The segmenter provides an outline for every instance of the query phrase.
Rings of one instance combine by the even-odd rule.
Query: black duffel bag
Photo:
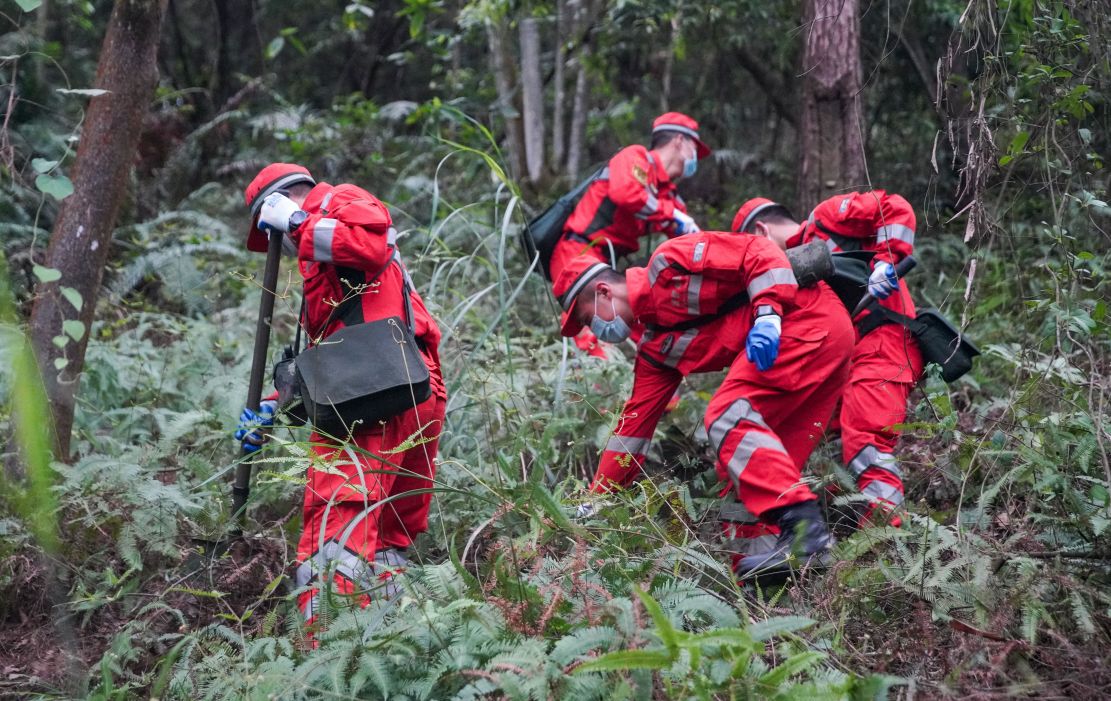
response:
[[[538,272],[546,279],[551,280],[549,265],[551,257],[556,245],[562,237],[565,225],[590,185],[603,175],[604,167],[597,170],[571,190],[559,198],[539,215],[529,221],[521,233],[520,240],[530,263],[539,256]]]
[[[355,322],[356,311],[360,311],[360,295],[354,294],[336,308],[321,327],[326,329],[336,317],[348,324],[302,352],[296,353],[299,338],[274,369],[275,386],[279,393],[279,408],[293,421],[307,421],[318,431],[338,437],[346,436],[360,424],[365,427],[372,422],[389,419],[427,400],[431,395],[430,374],[415,337],[409,285],[407,281],[403,289],[406,319],[395,316],[369,322]]]

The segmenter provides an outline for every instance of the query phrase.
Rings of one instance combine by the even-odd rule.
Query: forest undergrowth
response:
[[[913,284],[922,306],[937,306],[961,324],[984,351],[971,374],[948,386],[932,371],[914,394],[899,456],[909,478],[901,528],[839,529],[833,565],[777,588],[738,588],[718,536],[718,483],[698,426],[720,375],[684,381],[681,404],[662,423],[644,481],[606,499],[586,521],[573,517],[631,380],[630,351],[607,363],[583,356],[557,338],[557,305],[518,247],[519,228],[534,209],[506,176],[487,128],[439,102],[387,111],[355,100],[317,111],[277,105],[269,115],[226,114],[213,127],[249,134],[267,118],[281,138],[252,145],[221,178],[116,231],[114,264],[98,304],[75,420],[72,463],[51,462],[32,420],[46,415],[27,364],[20,322],[38,281],[50,276],[27,252],[44,233],[32,215],[7,226],[0,334],[0,432],[16,439],[3,458],[25,466],[24,482],[4,481],[0,510],[0,696],[199,699],[332,698],[432,699],[1101,698],[1111,686],[1111,347],[1107,177],[1096,142],[1107,123],[1108,54],[1088,40],[1094,20],[1031,10],[1019,33],[972,15],[954,35],[950,58],[979,45],[983,62],[946,127],[967,208],[959,212],[933,201],[921,216]],[[211,553],[232,527],[228,484],[239,455],[231,435],[245,396],[262,259],[241,250],[243,215],[236,186],[260,164],[281,158],[317,163],[330,181],[353,180],[381,168],[397,175],[375,192],[392,207],[406,263],[445,336],[441,351],[450,396],[428,533],[419,539],[399,597],[359,608],[338,597],[325,600],[325,629],[311,646],[295,606],[292,575],[308,447],[304,428],[280,428],[258,456],[244,535],[223,552]],[[854,504],[832,435],[805,472],[832,518]],[[299,302],[297,270],[284,264],[272,348],[291,340]],[[46,200],[24,182],[21,212]],[[197,157],[202,147],[185,140],[175,164]],[[1089,72],[1058,70],[1070,61]]]

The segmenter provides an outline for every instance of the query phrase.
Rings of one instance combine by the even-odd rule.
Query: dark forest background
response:
[[[722,698],[1101,697],[1111,685],[1111,336],[1108,316],[1111,5],[1104,0],[727,0],[710,4],[677,0],[287,2],[279,0],[7,0],[0,7],[0,436],[4,437],[0,491],[0,694],[100,698]],[[717,541],[713,465],[694,435],[716,377],[693,381],[660,433],[649,480],[610,502],[597,523],[569,519],[632,376],[626,358],[605,365],[567,353],[558,338],[556,304],[516,242],[523,224],[625,144],[646,142],[652,117],[672,109],[695,116],[714,153],[680,189],[702,228],[726,230],[739,203],[761,194],[803,213],[829,194],[870,187],[903,193],[918,212],[916,291],[922,304],[940,307],[985,351],[972,374],[949,386],[932,373],[916,393],[900,456],[910,471],[905,526],[845,535],[830,571],[757,598],[737,590]],[[218,560],[196,555],[230,527],[228,481],[239,459],[231,432],[245,396],[263,259],[244,251],[243,186],[270,161],[299,161],[323,181],[359,183],[390,205],[410,270],[446,334],[441,352],[452,397],[432,518],[401,599],[354,612],[339,606],[318,650],[308,650],[289,592],[307,434],[282,428],[258,462],[244,538]],[[296,270],[283,265],[272,351],[290,340],[300,300]],[[814,457],[808,478],[823,487],[847,483],[831,444]]]

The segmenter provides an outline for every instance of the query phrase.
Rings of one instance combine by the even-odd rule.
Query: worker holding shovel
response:
[[[316,183],[308,171],[298,164],[274,163],[261,170],[244,191],[251,218],[246,247],[275,256],[283,247],[295,252],[304,281],[304,301],[300,323],[310,347],[296,359],[309,422],[313,424],[313,457],[307,476],[296,582],[303,589],[297,602],[309,624],[318,615],[324,588],[354,596],[364,604],[384,573],[405,565],[407,549],[416,535],[426,530],[437,447],[445,413],[446,393],[437,352],[441,333],[413,285],[398,253],[396,232],[387,208],[369,192],[350,184]],[[257,448],[261,440],[252,427],[272,423],[273,405],[263,404],[258,411],[247,408],[237,436],[246,452]],[[245,500],[246,479],[237,481],[237,501]],[[381,387],[396,375],[400,376],[385,391]],[[273,296],[272,285],[263,294]]]

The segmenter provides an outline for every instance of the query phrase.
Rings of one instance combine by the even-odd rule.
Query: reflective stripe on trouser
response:
[[[746,508],[759,518],[766,511],[817,498],[801,480],[801,470],[828,425],[840,391],[848,375],[848,357],[851,347],[852,332],[841,306],[825,330],[814,332],[814,341],[784,333],[776,365],[762,373],[742,356],[733,363],[725,380],[711,400],[706,415],[707,432],[716,455],[719,478],[728,482]],[[804,327],[795,333],[810,333]]]
[[[897,325],[886,325],[876,329],[859,340],[854,350],[850,381],[842,399],[840,418],[844,465],[856,480],[858,489],[872,501],[895,507],[903,502],[902,470],[894,454],[900,433],[896,426],[906,421],[908,398],[922,372],[922,361],[919,349],[906,331]]]
[[[413,409],[368,429],[357,431],[351,442],[336,446],[313,433],[314,466],[310,464],[304,502],[303,528],[298,545],[297,585],[305,587],[323,576],[333,582],[338,593],[358,595],[365,604],[367,590],[378,585],[378,577],[373,565],[376,550],[386,547],[407,547],[416,535],[426,530],[430,494],[409,494],[410,491],[431,488],[435,470],[434,462],[444,415],[445,400],[434,395]],[[302,593],[298,601],[308,621],[314,617],[320,593],[314,587]],[[403,451],[395,450],[404,443],[413,446]],[[327,469],[317,469],[320,460],[328,464]]]
[[[779,527],[759,522],[745,506],[737,501],[731,489],[730,493],[725,496],[719,512],[724,550],[729,553],[732,568],[735,573],[740,562],[746,556],[763,554],[772,550],[779,535]]]

